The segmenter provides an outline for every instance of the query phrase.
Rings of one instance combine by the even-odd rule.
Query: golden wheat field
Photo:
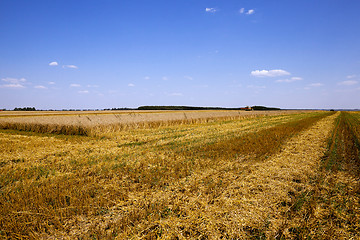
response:
[[[23,112],[19,111],[7,112],[0,112],[0,128],[6,128],[24,130],[50,132],[64,131],[65,135],[69,133],[61,129],[65,126],[72,128],[76,127],[88,130],[94,132],[95,129],[102,131],[105,129],[111,132],[124,128],[131,128],[157,124],[166,124],[205,121],[209,119],[220,118],[237,118],[261,115],[278,115],[287,112],[300,112],[298,111],[253,111],[219,110],[215,111],[209,110],[203,110],[199,111],[195,110],[181,111],[148,111],[144,110],[140,111],[132,110],[127,111],[54,111],[32,112]],[[35,129],[37,127],[43,130]]]
[[[24,114],[20,112],[0,112],[0,238],[5,239],[360,239],[360,112],[298,111],[251,112],[237,111],[159,111],[137,112],[120,111],[106,113],[90,112],[52,113],[35,112]]]

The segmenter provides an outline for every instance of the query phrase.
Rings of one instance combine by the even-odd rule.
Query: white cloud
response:
[[[49,85],[55,85],[57,83],[53,82],[48,82]]]
[[[79,84],[72,83],[74,84],[70,84],[70,87],[81,87],[81,85]]]
[[[250,9],[246,11],[245,8],[241,8],[239,11],[240,14],[244,14],[244,13],[248,15],[251,15],[255,13],[255,10],[254,9]]]
[[[50,61],[49,66],[58,66],[58,62],[54,61],[52,62],[51,63]]]
[[[307,86],[312,87],[320,87],[324,85],[325,84],[319,83],[314,83],[310,84]]]
[[[280,76],[291,75],[290,73],[284,70],[278,69],[274,69],[276,70],[256,70],[251,72],[251,75],[257,77],[276,77]]]
[[[346,80],[348,81],[339,82],[338,85],[342,85],[349,86],[358,84],[358,81],[352,80]]]
[[[215,13],[217,10],[214,8],[206,8],[205,11],[208,12]]]
[[[0,85],[0,88],[24,88],[26,87],[20,84],[3,84],[5,85]]]
[[[189,76],[184,76],[184,78],[189,80],[193,80],[193,77]]]
[[[38,86],[34,86],[34,88],[39,89],[47,89],[47,87],[40,85],[36,85]]]
[[[162,80],[167,81],[168,79],[168,77],[164,76],[163,75]]]
[[[88,94],[90,92],[87,90],[81,90],[83,91],[78,91],[78,93],[83,94]]]
[[[290,79],[280,79],[275,81],[278,83],[287,83],[294,82]]]
[[[355,78],[357,76],[355,75],[349,75],[345,78],[350,79]]]
[[[87,85],[88,88],[98,88],[100,86],[96,85]]]
[[[63,65],[63,68],[78,69],[79,68],[75,65]]]
[[[145,76],[144,78],[145,80],[149,80],[151,78],[149,76]]]
[[[293,77],[289,79],[284,79],[276,80],[276,82],[281,83],[289,83],[297,81],[300,81],[304,79],[300,77]]]
[[[248,15],[254,14],[256,12],[252,9],[249,10],[245,13]]]
[[[3,78],[2,81],[8,82],[14,84],[22,83],[26,82],[26,79],[24,78],[16,79],[18,78],[12,78],[6,77],[8,78]]]
[[[1,88],[25,88],[24,84],[26,81],[26,79],[24,78],[16,79],[18,78],[11,78],[7,77],[7,78],[0,79],[3,81],[9,84],[6,84],[0,85]]]
[[[130,84],[129,82],[128,87],[135,87],[135,85],[131,83]]]

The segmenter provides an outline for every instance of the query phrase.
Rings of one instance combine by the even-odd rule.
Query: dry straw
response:
[[[300,238],[306,234],[314,237],[322,235],[311,234],[309,229],[316,225],[305,225],[301,220],[310,205],[307,201],[314,189],[314,181],[321,171],[322,157],[327,145],[326,140],[332,130],[334,120],[338,116],[325,112],[282,112],[281,114],[256,116],[233,116],[210,118],[188,119],[92,126],[90,136],[71,136],[48,134],[38,134],[5,130],[0,130],[0,142],[3,152],[0,158],[0,216],[1,236],[5,238],[82,239],[229,239]],[[320,207],[315,213],[323,220],[324,210]],[[355,182],[343,174],[339,181]],[[343,236],[355,236],[342,227]]]

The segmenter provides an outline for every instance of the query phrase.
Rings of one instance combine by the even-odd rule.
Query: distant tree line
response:
[[[244,110],[244,108],[231,108],[211,107],[201,107],[183,106],[141,106],[136,109],[138,110]],[[276,108],[272,107],[271,108],[263,106],[254,106],[250,108],[253,110],[280,110],[280,108]]]
[[[118,108],[96,109],[62,109],[61,111],[98,111],[103,110],[107,111],[122,110],[242,110],[247,109],[260,111],[265,110],[280,110],[280,108],[271,107],[259,106],[255,106],[243,108],[233,108],[211,107],[204,107],[184,106],[141,106],[137,108]],[[38,110],[34,107],[25,107],[21,108],[17,107],[18,108],[14,108],[14,111],[43,111],[45,110]],[[56,110],[50,109],[46,111],[58,111],[60,110]],[[0,111],[6,111],[6,109],[0,109]]]
[[[24,107],[22,108],[14,108],[14,111],[36,111],[35,107]]]
[[[252,106],[252,109],[255,110],[282,110],[279,108],[271,107],[257,106]]]
[[[184,106],[141,106],[136,109],[138,110],[212,110],[223,109],[225,108],[213,107],[202,107]]]
[[[106,110],[135,110],[137,109],[129,108],[113,108],[109,109],[103,109]]]

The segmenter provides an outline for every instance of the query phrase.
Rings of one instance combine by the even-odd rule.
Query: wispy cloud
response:
[[[87,85],[88,88],[98,88],[100,86],[96,85]]]
[[[16,79],[18,78],[12,78],[6,77],[8,78],[3,78],[2,81],[7,82],[13,84],[22,83],[26,82],[26,79],[24,78]]]
[[[10,78],[9,77],[1,79],[2,81],[8,83],[6,84],[0,85],[0,88],[25,88],[24,83],[25,85],[26,79],[24,78],[19,78],[21,79],[14,78]]]
[[[288,75],[292,75],[290,73],[284,70],[278,69],[274,69],[276,70],[256,70],[251,72],[251,75],[257,77],[276,77]]]
[[[168,77],[164,76],[163,75],[162,80],[167,81],[168,79]]]
[[[55,85],[57,83],[50,81],[52,82],[48,82],[49,85]]]
[[[276,80],[276,82],[281,83],[289,83],[297,81],[300,81],[304,79],[300,77],[292,77],[288,79],[282,79]]]
[[[70,87],[81,87],[81,85],[80,84],[72,83],[74,84],[70,84]]]
[[[255,10],[253,9],[245,10],[245,8],[241,8],[239,11],[240,15],[241,14],[251,15],[255,13]]]
[[[358,81],[352,80],[346,80],[348,81],[343,81],[338,83],[338,85],[341,85],[350,86],[358,84]]]
[[[54,61],[52,62],[51,63],[50,61],[49,66],[58,66],[58,62]]]
[[[145,80],[149,80],[151,78],[149,76],[145,76],[144,78]]]
[[[212,8],[205,8],[205,10],[206,12],[215,13],[217,10],[218,9]]]
[[[184,78],[189,80],[193,80],[193,77],[189,76],[184,76]]]
[[[4,85],[0,85],[0,88],[24,88],[26,87],[20,84],[2,84]]]
[[[349,79],[352,79],[356,77],[355,73],[354,75],[349,75],[345,78]]]
[[[134,87],[136,86],[132,83],[130,83],[129,82],[128,87]]]
[[[247,15],[251,15],[255,13],[255,10],[251,9],[246,12]]]
[[[75,65],[63,65],[63,68],[78,69],[79,68]]]
[[[80,90],[82,91],[78,91],[78,93],[83,94],[88,94],[90,92],[87,90]]]
[[[325,85],[321,83],[313,83],[308,85],[310,87],[320,87]]]
[[[46,89],[48,88],[42,85],[36,85],[38,86],[34,86],[34,88],[39,89]]]

